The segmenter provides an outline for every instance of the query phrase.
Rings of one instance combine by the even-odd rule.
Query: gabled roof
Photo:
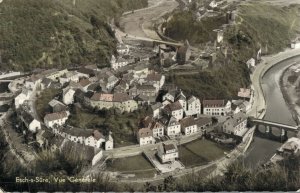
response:
[[[103,101],[112,102],[113,100],[113,94],[98,93],[94,93],[94,94],[91,98],[91,100],[98,101]]]
[[[175,102],[167,105],[163,108],[167,111],[170,112],[182,109],[182,107],[179,101],[177,101]]]
[[[191,116],[187,117],[186,117],[180,121],[181,126],[184,128],[195,125],[197,125],[197,124],[193,117]]]
[[[105,139],[104,135],[98,130],[94,130],[93,135],[93,137],[97,140],[102,139],[100,138]]]
[[[128,94],[124,93],[115,93],[113,96],[113,101],[116,102],[124,102],[130,100],[131,100],[131,99]]]
[[[51,121],[62,119],[68,117],[68,113],[65,111],[61,112],[59,112],[48,114],[44,117],[44,120]]]
[[[195,120],[195,121],[198,127],[199,127],[212,123],[212,119],[209,117],[200,117],[196,119]]]
[[[55,99],[54,99],[52,100],[48,103],[51,107],[53,107],[57,105],[65,106],[63,103]]]
[[[162,77],[162,75],[157,73],[152,73],[148,75],[147,74],[146,80],[149,81],[160,81]]]
[[[92,83],[88,80],[90,79],[81,79],[79,82],[79,84],[83,87],[84,87],[88,85]]]
[[[141,138],[153,136],[153,133],[151,129],[147,128],[141,128],[140,130],[139,128],[138,134],[139,138]]]
[[[154,111],[162,107],[163,106],[162,103],[159,102],[151,106],[151,109]]]

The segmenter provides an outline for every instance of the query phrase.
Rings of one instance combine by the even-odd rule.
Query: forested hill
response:
[[[123,11],[135,9],[147,6],[147,0],[4,0],[0,5],[0,69],[29,70],[40,67],[45,68],[69,66],[80,64],[96,63],[104,66],[108,64],[107,62],[110,56],[115,49],[115,40],[114,35],[107,23],[108,18],[120,16]]]

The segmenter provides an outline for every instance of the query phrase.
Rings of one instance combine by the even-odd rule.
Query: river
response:
[[[290,66],[294,62],[300,62],[300,57],[295,57],[297,58],[290,59],[279,63],[268,71],[264,76],[262,80],[262,85],[263,91],[265,95],[267,105],[265,117],[264,119],[291,125],[296,125],[295,121],[293,120],[291,112],[286,104],[281,91],[279,84],[280,79],[281,75],[286,68]],[[251,166],[255,166],[259,163],[264,163],[270,159],[275,153],[277,148],[278,148],[283,144],[276,141],[272,141],[268,139],[259,137],[256,135],[253,142],[249,148],[249,149],[245,154],[244,160],[246,165]],[[288,132],[288,137],[295,135]],[[265,129],[260,126],[259,130],[263,131]]]

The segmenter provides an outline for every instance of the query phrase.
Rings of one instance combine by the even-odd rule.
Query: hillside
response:
[[[240,87],[248,86],[250,84],[249,71],[245,64],[248,59],[255,56],[260,47],[264,54],[270,54],[278,52],[289,46],[290,41],[294,38],[299,29],[299,6],[295,5],[288,7],[278,7],[274,5],[257,2],[252,2],[243,4],[238,7],[238,15],[236,19],[236,25],[227,27],[224,36],[225,44],[231,52],[230,59],[226,63],[222,54],[218,53],[219,59],[221,66],[217,69],[209,69],[188,75],[176,74],[168,80],[174,81],[181,88],[189,93],[194,94],[202,98],[233,98]],[[167,24],[166,34],[172,38],[178,40],[188,39],[193,46],[202,46],[208,41],[213,41],[212,30],[219,28],[224,22],[225,13],[221,13],[215,17],[205,18],[200,21],[197,21],[192,11],[186,11],[175,13],[174,17]]]
[[[0,4],[0,50],[1,58],[0,63],[2,69],[30,70],[39,67],[45,68],[56,67],[63,67],[77,64],[96,63],[102,66],[106,66],[110,56],[115,50],[115,43],[114,35],[107,23],[108,18],[117,17],[124,11],[143,7],[147,6],[147,0],[70,0],[5,0]]]

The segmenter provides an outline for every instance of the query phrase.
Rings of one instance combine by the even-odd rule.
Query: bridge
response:
[[[265,126],[267,135],[268,134],[272,134],[272,128],[276,128],[281,130],[281,136],[286,136],[287,134],[287,132],[291,132],[298,133],[300,131],[299,126],[294,126],[277,122],[260,119],[255,118],[253,117],[249,117],[248,122],[249,120],[249,123],[257,126],[261,125]]]

